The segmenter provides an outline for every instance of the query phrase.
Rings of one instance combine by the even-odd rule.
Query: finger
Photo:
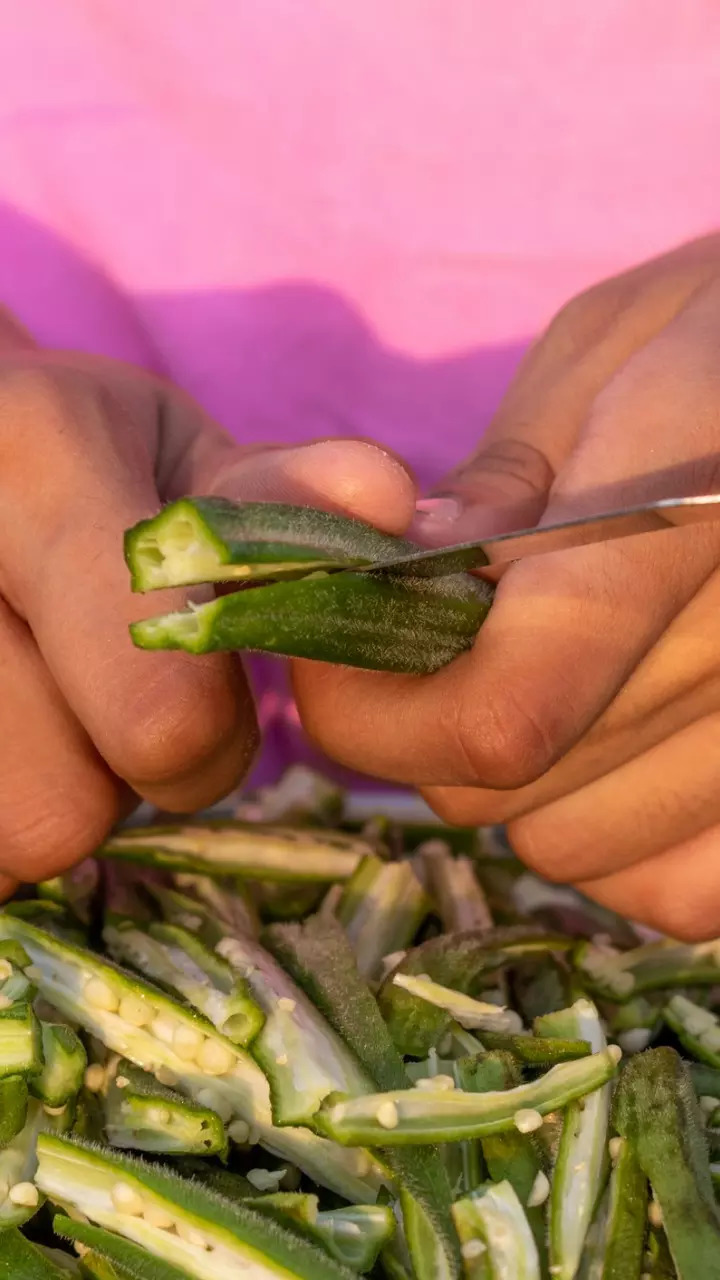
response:
[[[12,897],[19,886],[17,881],[3,874],[0,874],[0,901],[5,901]]]
[[[16,881],[36,881],[61,872],[96,848],[119,817],[119,795],[115,781],[63,700],[25,624],[0,599],[0,702],[3,708],[3,733],[0,737],[0,896],[8,896]]]
[[[202,469],[188,476],[192,492],[211,492],[246,501],[270,501],[312,506],[355,516],[389,533],[399,534],[405,531],[413,516],[416,496],[415,483],[405,464],[394,454],[370,442],[351,439],[327,439],[290,449],[280,448],[222,451],[218,458],[204,459]]]
[[[713,826],[688,841],[666,850],[651,860],[596,879],[577,882],[576,888],[598,902],[632,919],[677,939],[691,942],[715,938],[720,934],[720,867],[717,856],[720,845],[720,826]]]
[[[623,686],[612,703],[582,739],[546,773],[529,785],[510,792],[474,787],[428,788],[423,792],[426,800],[444,820],[460,825],[487,825],[506,823],[565,797],[614,771],[714,711],[720,711],[720,679],[715,622],[720,606],[720,573],[714,573],[670,625]]]
[[[180,659],[175,654],[147,655],[133,648],[127,631],[130,620],[183,603],[183,592],[150,601],[132,596],[122,554],[123,531],[160,504],[153,480],[152,427],[127,415],[117,397],[70,373],[40,373],[31,366],[0,378],[0,447],[3,500],[0,506],[1,588],[14,607],[27,621],[63,695],[107,763],[139,793],[164,808],[183,810],[213,801],[232,788],[247,768],[258,740],[251,700],[238,664],[226,659]]]

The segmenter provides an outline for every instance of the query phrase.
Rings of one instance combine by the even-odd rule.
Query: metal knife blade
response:
[[[720,520],[720,493],[668,498],[548,525],[486,537],[481,540],[411,553],[352,569],[351,572],[386,571],[411,572],[415,575],[436,576],[482,568],[489,564],[506,563],[526,557],[614,540],[643,533],[665,531],[686,525]]]

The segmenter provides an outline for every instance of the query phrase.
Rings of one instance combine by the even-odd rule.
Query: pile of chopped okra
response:
[[[360,1274],[397,1280],[646,1280],[650,1277],[714,1280],[720,1271],[720,1017],[720,941],[693,945],[643,939],[631,925],[571,891],[546,884],[522,867],[494,834],[376,818],[363,825],[343,820],[343,796],[322,780],[297,770],[275,787],[239,804],[237,819],[127,827],[77,869],[14,900],[0,911],[0,1276],[6,1280],[262,1280],[274,1277],[339,1280]]]

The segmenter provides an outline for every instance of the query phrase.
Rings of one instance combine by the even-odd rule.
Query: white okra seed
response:
[[[178,1083],[178,1079],[177,1074],[162,1064],[154,1072],[158,1081],[162,1084],[170,1088],[175,1087]]]
[[[648,1218],[652,1226],[659,1229],[663,1224],[663,1216],[661,1207],[657,1200],[651,1199],[648,1205]]]
[[[130,1082],[128,1078],[124,1076],[120,1075],[116,1077],[115,1084],[118,1089],[123,1089],[128,1087]]]
[[[291,1014],[296,1008],[296,1001],[289,997],[283,996],[278,999],[277,1004],[278,1009]]]
[[[148,1224],[160,1230],[170,1230],[174,1225],[174,1220],[170,1213],[163,1207],[156,1204],[150,1203],[145,1205],[143,1212],[143,1217]]]
[[[86,983],[83,994],[89,1005],[107,1012],[114,1013],[118,1011],[120,1002],[118,996],[106,982],[99,978],[93,977]]]
[[[206,1038],[197,1056],[197,1063],[201,1070],[210,1075],[221,1075],[231,1070],[235,1060],[232,1051],[222,1043]]]
[[[62,1115],[66,1112],[66,1103],[61,1106],[54,1107],[44,1104],[43,1109],[46,1114],[52,1117],[57,1117]]]
[[[9,1193],[9,1198],[12,1204],[20,1207],[35,1208],[39,1203],[39,1192],[36,1186],[32,1182],[26,1181],[17,1183],[10,1188]]]
[[[106,1075],[105,1068],[99,1064],[91,1064],[86,1070],[84,1080],[86,1088],[93,1093],[98,1093],[102,1091],[105,1085]]]
[[[151,1021],[150,1029],[155,1038],[172,1047],[177,1027],[176,1022],[170,1017],[164,1014],[160,1014]]]
[[[452,1077],[446,1074],[441,1073],[431,1077],[422,1077],[415,1082],[415,1087],[421,1090],[452,1091],[455,1087],[455,1083]]]
[[[287,1169],[283,1168],[276,1170],[270,1170],[259,1168],[254,1168],[247,1171],[247,1178],[256,1189],[262,1192],[276,1192],[282,1179],[287,1174]]]
[[[464,1259],[471,1260],[480,1257],[486,1250],[486,1246],[484,1242],[478,1238],[474,1238],[464,1242],[461,1246],[461,1253]]]
[[[609,1154],[612,1161],[614,1163],[619,1159],[624,1145],[622,1137],[616,1136],[609,1140],[608,1147]]]
[[[142,999],[132,996],[124,996],[121,1000],[119,1010],[119,1016],[131,1025],[138,1028],[148,1025],[152,1020],[152,1011]]]
[[[397,1107],[393,1101],[387,1100],[379,1105],[376,1112],[376,1118],[380,1126],[386,1129],[393,1129],[397,1127],[399,1122],[399,1115]]]
[[[182,1023],[175,1028],[172,1044],[175,1052],[184,1061],[194,1061],[203,1045],[205,1038],[200,1030],[190,1025]]]
[[[150,1124],[161,1126],[168,1126],[171,1121],[171,1114],[168,1108],[156,1106],[152,1106],[148,1108],[147,1117]]]
[[[537,1110],[530,1108],[521,1108],[513,1115],[513,1123],[520,1133],[530,1133],[540,1128],[543,1123],[543,1117]]]
[[[7,959],[0,959],[0,981],[4,981],[11,977],[13,972],[12,964]]]
[[[529,1208],[537,1207],[545,1203],[549,1195],[550,1189],[550,1183],[545,1173],[541,1170],[539,1170],[533,1183],[527,1202]]]
[[[140,1216],[144,1213],[145,1205],[143,1198],[133,1186],[120,1181],[113,1185],[111,1192],[111,1198],[113,1205],[117,1212],[133,1216]]]
[[[197,1229],[185,1223],[181,1220],[176,1220],[175,1226],[178,1236],[188,1244],[196,1248],[203,1250],[209,1249],[209,1244],[205,1236]]]

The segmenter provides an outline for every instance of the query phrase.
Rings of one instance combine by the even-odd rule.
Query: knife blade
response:
[[[410,572],[415,575],[437,576],[483,568],[490,564],[503,564],[529,556],[586,546],[645,533],[666,531],[683,526],[720,520],[720,493],[686,497],[673,497],[542,526],[485,537],[479,540],[411,553],[352,569],[351,572]]]

